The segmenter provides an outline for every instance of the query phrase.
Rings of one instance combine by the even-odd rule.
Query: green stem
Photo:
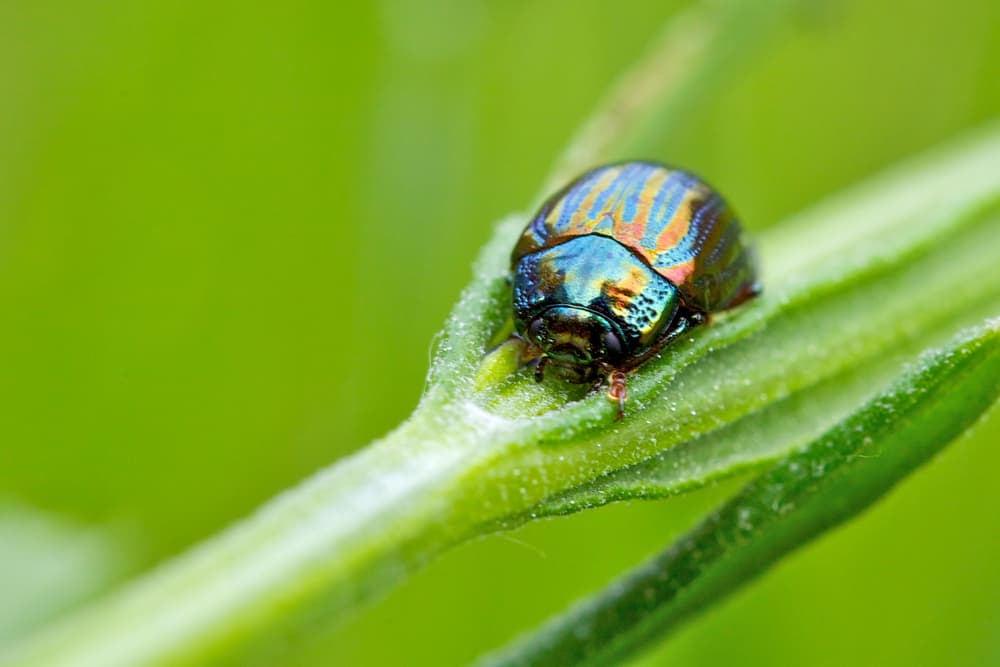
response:
[[[324,617],[336,619],[399,580],[420,563],[462,537],[484,517],[479,513],[449,511],[461,505],[456,480],[509,441],[501,424],[471,419],[457,420],[446,433],[437,428],[439,416],[429,419],[430,410],[418,410],[414,417],[385,438],[274,500],[259,513],[204,545],[167,565],[106,603],[100,612],[65,628],[30,656],[30,664],[58,663],[70,656],[74,665],[152,664],[162,661],[212,661],[223,644],[242,641],[278,619],[295,626],[301,620],[282,612],[322,608]],[[266,644],[256,643],[253,650],[266,652]]]

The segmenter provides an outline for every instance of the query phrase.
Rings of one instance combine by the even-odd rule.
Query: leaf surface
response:
[[[753,579],[791,551],[864,510],[979,419],[1000,395],[1000,320],[963,334],[945,348],[923,355],[918,363],[888,388],[823,435],[774,464],[659,555],[502,652],[481,661],[484,667],[621,664],[623,659],[662,638],[688,618]]]

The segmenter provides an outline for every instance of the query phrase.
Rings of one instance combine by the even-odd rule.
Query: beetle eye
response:
[[[617,335],[614,332],[608,331],[604,334],[604,344],[608,357],[616,358],[621,356],[622,352],[622,348],[621,343]]]

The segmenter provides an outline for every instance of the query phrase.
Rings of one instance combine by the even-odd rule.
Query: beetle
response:
[[[618,404],[617,419],[622,419],[626,397],[626,375],[694,326],[708,321],[712,314],[738,306],[761,292],[753,250],[732,210],[717,192],[692,173],[650,161],[630,161],[597,167],[581,175],[544,202],[523,231],[511,254],[513,317],[516,335],[525,342],[524,359],[535,363],[535,379],[541,383],[547,368],[569,382],[592,383],[597,388],[608,382],[608,399]]]

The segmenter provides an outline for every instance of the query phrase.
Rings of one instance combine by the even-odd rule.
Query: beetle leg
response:
[[[515,340],[520,343],[519,360],[519,368],[535,362],[542,357],[542,351],[538,348],[518,336],[514,335],[510,340]]]
[[[613,370],[608,377],[609,385],[607,395],[609,400],[613,402],[617,402],[618,407],[616,415],[616,420],[621,420],[624,415],[624,405],[627,397],[626,386],[626,375],[624,371],[618,370]]]
[[[692,313],[691,315],[683,317],[677,319],[673,328],[659,347],[661,348],[676,340],[692,327],[704,321],[704,315],[700,313]]]
[[[535,380],[539,383],[543,381],[544,375],[544,370],[549,360],[549,357],[543,356],[538,359],[534,369],[534,374]]]

